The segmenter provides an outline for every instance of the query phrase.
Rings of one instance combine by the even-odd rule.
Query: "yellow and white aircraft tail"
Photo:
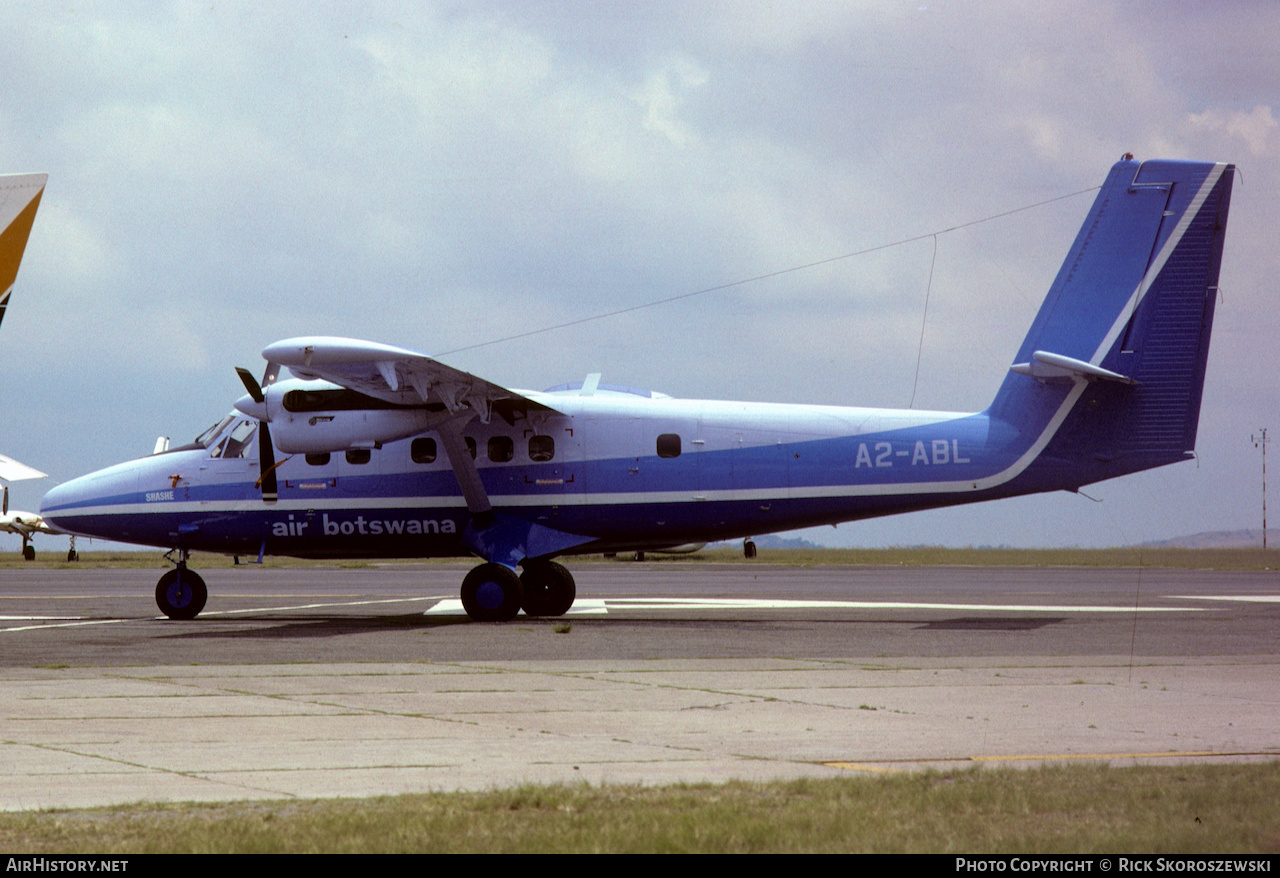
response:
[[[47,180],[47,174],[0,175],[0,322],[5,313],[38,206]],[[9,481],[44,477],[45,473],[0,454],[0,480]],[[7,493],[4,504],[7,508]]]
[[[0,175],[0,264],[0,322],[6,311],[20,264],[47,179],[47,174]]]

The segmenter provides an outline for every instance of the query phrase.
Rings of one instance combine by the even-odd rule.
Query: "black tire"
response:
[[[79,556],[77,551],[73,549],[74,550],[69,550],[67,557],[68,562],[79,562]]]
[[[183,567],[178,567],[162,576],[156,587],[156,601],[159,608],[168,618],[178,620],[188,620],[196,617],[203,609],[207,601],[207,587],[199,575]]]
[[[527,616],[554,617],[561,616],[570,609],[576,597],[576,585],[572,575],[563,565],[552,561],[525,561],[520,579],[523,589],[523,609]]]
[[[23,559],[26,561],[35,561],[36,554],[33,546],[29,545],[24,545],[22,552]]]
[[[637,562],[645,562],[645,555],[644,551],[636,551],[634,559]]]
[[[485,563],[471,570],[464,579],[461,589],[462,604],[469,617],[478,622],[504,622],[515,618],[521,607],[523,592],[520,578],[512,569],[496,563]]]
[[[749,539],[744,542],[744,555],[746,559],[755,559],[757,556],[757,547],[754,541]]]

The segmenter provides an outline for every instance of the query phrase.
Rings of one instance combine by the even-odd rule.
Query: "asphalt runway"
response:
[[[158,617],[152,594],[162,569],[21,569],[0,571],[0,807],[6,809],[73,807],[140,801],[355,796],[428,790],[481,789],[528,782],[657,783],[820,776],[976,764],[1027,765],[1070,759],[1140,762],[1270,759],[1279,754],[1280,573],[1156,569],[791,567],[664,561],[572,564],[580,597],[568,617],[488,625],[468,622],[456,598],[467,564],[206,569],[210,600],[199,619],[178,623]]]

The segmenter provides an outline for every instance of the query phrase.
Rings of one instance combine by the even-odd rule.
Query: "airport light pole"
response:
[[[1255,446],[1261,448],[1262,454],[1262,514],[1263,548],[1267,549],[1266,493],[1266,470],[1265,459],[1267,436],[1266,438],[1267,428],[1260,428],[1260,436],[1251,436],[1251,440],[1254,442]]]

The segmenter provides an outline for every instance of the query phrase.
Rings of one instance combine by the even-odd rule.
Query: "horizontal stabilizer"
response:
[[[1109,381],[1130,385],[1138,383],[1130,377],[1069,357],[1042,351],[1034,351],[1031,362],[1013,364],[1010,371],[1044,380],[1063,378]]]

